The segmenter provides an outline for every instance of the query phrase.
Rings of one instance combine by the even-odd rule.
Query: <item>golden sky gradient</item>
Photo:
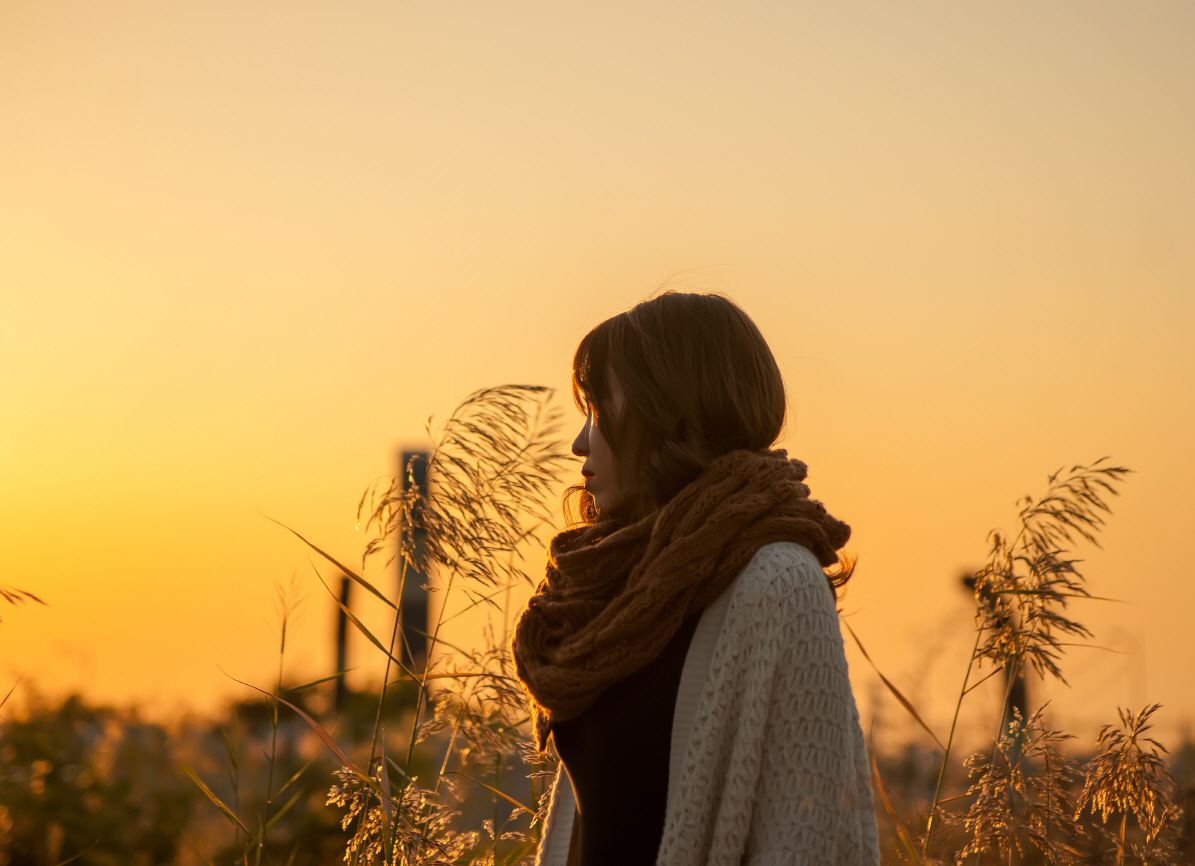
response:
[[[394,471],[398,447],[425,444],[424,428],[477,388],[509,382],[548,384],[579,430],[566,390],[573,347],[590,326],[644,298],[659,285],[727,292],[753,316],[777,353],[793,403],[784,447],[808,463],[813,495],[854,528],[847,550],[860,558],[844,607],[871,654],[944,735],[971,645],[969,606],[957,576],[984,563],[989,528],[1013,529],[1018,497],[1044,495],[1050,471],[1102,457],[1131,469],[1098,547],[1076,547],[1091,591],[1126,603],[1085,602],[1072,610],[1112,652],[1075,647],[1063,662],[1073,688],[1045,687],[1056,721],[1088,737],[1122,705],[1162,702],[1157,730],[1172,738],[1195,718],[1191,624],[1195,592],[1180,542],[1189,537],[1195,481],[1195,110],[1195,6],[1189,3],[525,3],[17,3],[0,4],[0,582],[40,594],[50,606],[0,607],[0,692],[74,689],[168,713],[247,693],[221,672],[268,686],[276,663],[275,586],[296,580],[304,596],[286,660],[294,681],[330,672],[333,609],[302,546],[272,516],[353,562],[368,539],[353,527],[358,496],[373,479]],[[905,724],[860,654],[847,648],[864,723]],[[995,693],[976,693],[970,720],[986,729]]]

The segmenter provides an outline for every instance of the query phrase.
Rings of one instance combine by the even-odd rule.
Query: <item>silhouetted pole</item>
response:
[[[427,659],[428,643],[427,634],[430,630],[428,594],[421,586],[428,581],[426,573],[407,564],[405,580],[402,576],[403,556],[396,559],[401,590],[401,619],[400,658],[412,671],[421,672]],[[423,505],[427,497],[427,468],[429,456],[427,450],[402,450],[400,454],[399,475],[403,493],[410,489],[408,485],[413,484],[419,494],[411,512],[411,525],[401,527],[401,542],[415,553],[414,560],[422,563],[426,544],[426,530],[423,524]],[[411,478],[407,478],[409,462]]]
[[[336,712],[342,711],[345,705],[347,694],[347,687],[344,673],[347,668],[347,653],[348,619],[344,609],[350,608],[351,586],[351,579],[346,575],[342,575],[339,596],[340,604],[344,607],[338,607],[337,612],[336,641],[336,672],[334,705]]]

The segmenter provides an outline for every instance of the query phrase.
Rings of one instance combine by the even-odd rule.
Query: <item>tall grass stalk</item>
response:
[[[1042,721],[1043,706],[1027,719],[1022,718],[1019,708],[1013,708],[1013,718],[997,740],[995,754],[990,760],[977,752],[964,761],[972,782],[965,795],[973,799],[961,823],[969,835],[969,842],[955,856],[956,866],[972,855],[977,863],[981,854],[995,850],[1012,864],[1014,852],[1023,859],[1031,848],[1051,866],[1070,866],[1078,861],[1079,852],[1072,843],[1074,833],[1065,833],[1070,808],[1068,789],[1080,775],[1073,762],[1062,754],[1060,744],[1074,735],[1047,728]],[[1026,761],[1039,761],[1044,768],[1042,773],[1026,772]]]
[[[1099,751],[1089,763],[1074,814],[1076,820],[1087,810],[1094,816],[1098,812],[1103,826],[1109,817],[1119,815],[1120,819],[1115,841],[1117,866],[1122,866],[1127,849],[1141,863],[1169,863],[1176,854],[1172,841],[1162,834],[1167,829],[1175,830],[1183,812],[1177,803],[1177,784],[1161,756],[1168,751],[1161,743],[1145,734],[1151,729],[1150,720],[1160,705],[1152,704],[1137,713],[1119,707],[1120,725],[1105,724],[1098,735]],[[1143,844],[1126,847],[1127,820],[1131,816],[1144,834]]]
[[[46,602],[36,595],[28,591],[9,586],[0,585],[0,598],[9,604],[16,605],[27,601],[31,601],[46,606]],[[0,709],[6,704],[22,678],[18,677],[0,701]]]
[[[1119,496],[1111,482],[1132,471],[1124,467],[1102,466],[1106,455],[1088,466],[1072,465],[1066,478],[1059,481],[1060,468],[1048,476],[1049,490],[1040,501],[1027,495],[1020,500],[1019,531],[1010,545],[995,529],[987,535],[991,544],[988,563],[974,575],[977,635],[956,703],[951,729],[941,760],[921,846],[922,858],[927,855],[961,704],[973,687],[969,682],[974,667],[989,659],[994,669],[989,676],[1006,669],[1008,673],[991,761],[995,761],[1005,723],[1008,702],[1026,657],[1040,675],[1050,675],[1066,683],[1058,662],[1063,649],[1059,634],[1091,637],[1090,630],[1064,613],[1070,598],[1093,598],[1075,564],[1081,560],[1062,559],[1056,541],[1073,542],[1072,530],[1099,547],[1098,539],[1085,527],[1099,527],[1104,521],[1097,511],[1111,512],[1096,487]],[[1016,566],[1023,565],[1028,571],[1022,575]]]
[[[365,529],[377,528],[362,556],[362,569],[367,559],[393,542],[394,552],[385,565],[399,560],[399,595],[391,607],[391,634],[387,646],[366,633],[387,658],[370,751],[370,793],[356,780],[343,779],[330,795],[360,821],[345,858],[378,856],[391,864],[417,849],[439,857],[465,838],[458,835],[445,847],[433,839],[436,826],[446,833],[447,812],[439,800],[442,786],[455,792],[448,765],[464,740],[472,754],[491,754],[498,769],[504,753],[515,752],[515,718],[525,707],[505,646],[483,655],[470,654],[474,670],[437,672],[436,647],[446,643],[440,634],[454,589],[464,591],[470,600],[467,610],[484,603],[498,609],[492,598],[517,583],[535,584],[515,563],[516,551],[552,518],[545,502],[570,458],[558,437],[561,412],[547,404],[554,391],[541,386],[508,385],[476,391],[455,409],[438,436],[432,436],[430,417],[426,431],[435,444],[428,458],[425,497],[416,488],[410,463],[379,493],[377,485],[365,491],[358,506],[358,524],[366,512]],[[442,574],[446,584],[436,621],[429,633],[422,673],[407,671],[395,654],[402,631],[403,588],[411,570],[424,575]],[[393,664],[418,685],[405,758],[401,765],[387,755],[383,703]],[[410,774],[416,745],[447,725],[451,731],[434,788],[424,791]],[[426,685],[434,678],[447,682],[431,720],[423,718],[431,697]],[[483,695],[492,715],[470,718],[471,707]],[[403,805],[418,805],[419,820],[403,823]],[[353,578],[379,594],[365,579],[346,570]],[[516,811],[539,812],[516,802]],[[358,630],[366,631],[358,618],[349,616]],[[455,715],[450,721],[444,714],[448,706]],[[396,776],[397,787],[391,787],[391,772]]]
[[[254,862],[255,866],[260,866],[269,828],[272,822],[270,813],[274,802],[274,776],[277,757],[277,746],[279,715],[279,702],[278,697],[283,691],[284,662],[286,651],[288,624],[298,605],[297,589],[292,575],[292,580],[289,592],[277,585],[279,621],[279,648],[276,687],[277,694],[269,697],[271,714],[270,748],[267,765],[267,775],[264,804],[260,816]],[[280,796],[284,788],[277,792]]]
[[[519,754],[533,787],[555,774],[554,759],[539,754],[518,730],[530,720],[508,651],[510,590],[516,582],[535,584],[516,564],[517,549],[552,518],[542,511],[547,492],[568,455],[552,436],[558,416],[543,409],[550,388],[505,386],[475,392],[452,413],[428,459],[426,496],[418,493],[411,464],[383,490],[372,485],[358,503],[358,523],[377,532],[367,545],[361,564],[389,544],[399,565],[399,596],[393,600],[310,542],[302,540],[388,605],[392,618],[389,642],[378,639],[344,606],[352,624],[387,658],[366,772],[355,771],[344,757],[327,802],[343,807],[342,829],[357,824],[344,850],[346,863],[495,863],[502,839],[534,846],[531,836],[506,828],[522,814],[541,824],[547,808],[547,787],[528,805],[502,790],[505,756]],[[1136,801],[1110,799],[1116,775],[1098,769],[1114,763],[1110,757],[1089,767],[1090,789],[1073,815],[1070,788],[1079,771],[1058,745],[1072,736],[1043,725],[1043,706],[1025,718],[1019,710],[1006,718],[1013,684],[1026,669],[1065,682],[1060,663],[1068,637],[1089,638],[1092,634],[1066,611],[1072,598],[1102,599],[1089,593],[1074,560],[1062,556],[1073,532],[1098,545],[1092,531],[1109,509],[1102,497],[1128,469],[1104,465],[1102,457],[1089,466],[1073,466],[1065,479],[1056,470],[1042,499],[1020,499],[1019,528],[1011,543],[999,531],[990,531],[988,562],[973,576],[976,633],[944,745],[891,680],[879,674],[885,685],[942,749],[932,797],[919,840],[900,819],[873,762],[873,779],[910,860],[925,864],[941,862],[932,846],[938,817],[964,828],[969,840],[954,853],[955,866],[995,851],[1009,864],[1034,852],[1050,865],[1076,863],[1085,832],[1077,820],[1083,807],[1116,802],[1120,859],[1136,844],[1127,836],[1128,816],[1137,816],[1147,840],[1168,864],[1166,827],[1174,827],[1176,809],[1160,806],[1166,789],[1153,761],[1138,757],[1138,765],[1155,767],[1154,775],[1139,774]],[[991,756],[972,755],[965,763],[971,782],[965,794],[941,796],[965,698],[1000,672],[1007,677]],[[400,659],[403,589],[412,572],[440,579],[444,589],[436,620],[429,628],[422,671],[411,671]],[[482,822],[483,834],[453,830],[448,795],[460,801],[459,782],[466,782],[515,808],[501,824],[498,813]],[[441,629],[453,618],[484,604],[502,613],[502,645],[487,630],[487,650],[465,650],[445,640]],[[383,704],[386,687],[407,680],[417,685],[405,757],[401,762],[389,755]],[[443,732],[445,739],[433,765],[435,784],[422,783],[414,774],[416,747]],[[1125,743],[1142,743],[1140,736],[1102,737],[1103,753],[1127,754]],[[957,800],[971,800],[962,819],[941,807]],[[449,615],[450,599],[459,591],[467,594],[465,610]],[[445,686],[433,695],[427,686],[435,679]],[[451,647],[455,655],[437,656],[439,646]]]

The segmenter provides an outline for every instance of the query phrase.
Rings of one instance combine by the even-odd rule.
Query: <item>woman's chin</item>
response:
[[[595,497],[595,505],[600,519],[609,519],[623,516],[619,511],[621,504],[620,500],[611,502],[607,497]]]

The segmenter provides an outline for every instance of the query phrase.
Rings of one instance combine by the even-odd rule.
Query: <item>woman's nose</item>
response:
[[[572,451],[576,456],[583,457],[588,455],[586,428],[584,426],[579,434],[574,440],[572,444]]]

